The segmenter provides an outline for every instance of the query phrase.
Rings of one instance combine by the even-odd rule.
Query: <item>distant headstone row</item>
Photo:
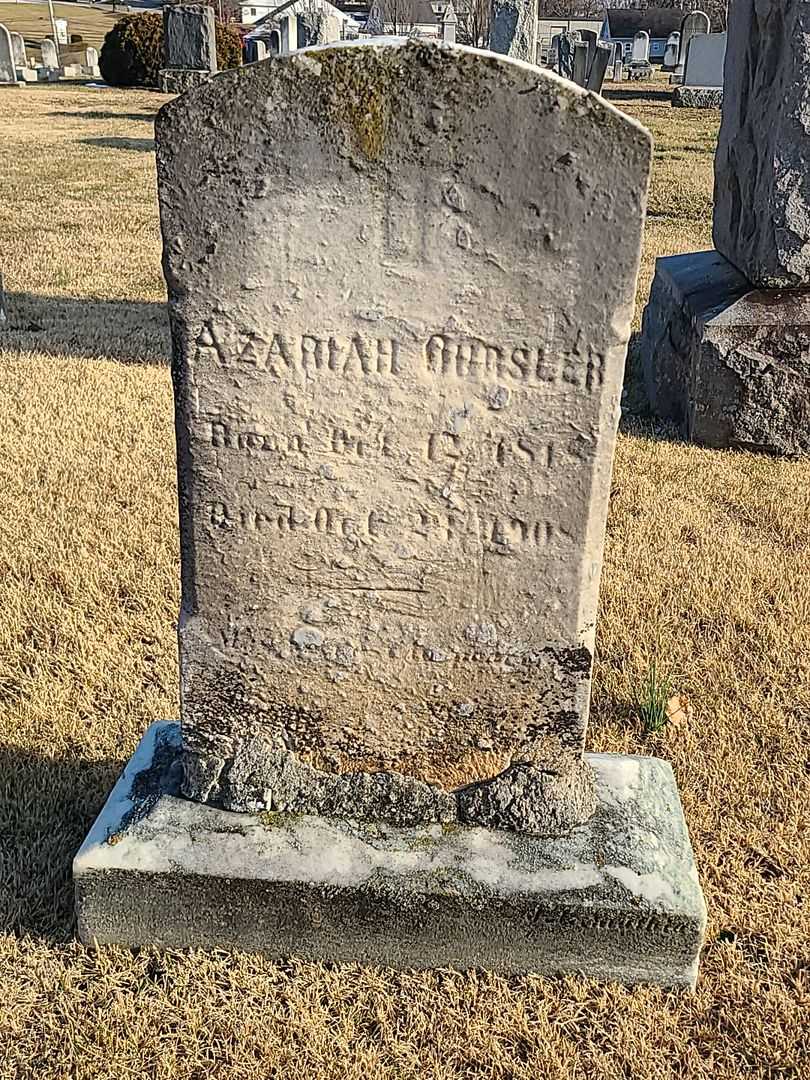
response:
[[[26,53],[25,42],[21,34],[9,31],[6,27],[0,24],[0,84],[12,84],[41,81],[52,81],[62,77],[98,77],[99,73],[97,49],[86,48],[80,62],[61,66],[57,47],[52,39],[46,38],[40,43],[41,63],[36,67]],[[66,20],[56,20],[64,22],[67,27]]]

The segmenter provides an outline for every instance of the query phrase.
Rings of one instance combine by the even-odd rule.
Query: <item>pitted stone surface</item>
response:
[[[187,4],[167,4],[163,9],[164,41],[165,64],[167,68],[199,70],[214,74],[218,70],[216,50],[215,24],[213,8],[207,5]]]
[[[718,252],[707,251],[658,259],[648,306],[645,310],[639,347],[649,403],[653,414],[675,421],[688,439],[713,447],[733,447],[795,457],[810,452],[810,296],[810,289],[776,292],[751,290],[748,280]]]
[[[723,87],[711,87],[677,86],[673,92],[672,101],[674,107],[705,109],[722,109],[723,103]]]
[[[625,348],[632,313],[650,153],[649,135],[607,103],[549,74],[492,54],[411,43],[316,49],[227,73],[164,107],[156,124],[161,212],[174,348],[182,547],[181,676],[189,795],[217,800],[226,769],[254,743],[330,772],[391,771],[450,787],[492,777],[514,762],[564,771],[582,758],[602,547]],[[606,256],[604,229],[618,238]]]
[[[755,285],[764,289],[790,288],[810,284],[810,80],[810,4],[803,0],[736,0],[730,10],[722,123],[715,160],[714,245]]]
[[[550,840],[490,829],[437,823],[407,828],[285,813],[231,813],[176,797],[180,739],[178,725],[156,724],[148,731],[74,861],[79,933],[84,941],[139,946],[259,949],[275,956],[414,967],[482,967],[505,972],[578,973],[601,979],[693,987],[707,917],[671,766],[655,758],[594,754],[585,759],[595,778],[597,810],[589,823],[564,837]]]

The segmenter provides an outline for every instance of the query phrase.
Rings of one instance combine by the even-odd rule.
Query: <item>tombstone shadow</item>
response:
[[[96,137],[80,139],[80,143],[97,147],[142,152],[153,152],[155,148],[155,139],[110,136],[112,137]]]
[[[49,759],[15,747],[0,747],[0,931],[17,935],[29,934],[55,942],[64,942],[75,934],[72,876],[72,860],[123,767],[123,762],[107,760]]]
[[[640,332],[633,332],[629,338],[623,384],[619,430],[623,434],[660,442],[681,443],[685,441],[676,424],[654,416],[650,409],[645,387],[639,348],[641,337]]]
[[[7,325],[0,335],[0,346],[4,351],[37,352],[60,356],[76,354],[92,357],[111,358],[123,363],[168,364],[171,350],[166,303],[152,301],[101,300],[50,296],[21,292],[8,292],[6,296]]]
[[[52,116],[93,120],[118,120],[153,123],[156,113],[128,113],[111,110],[55,110],[48,115]]]
[[[638,89],[611,89],[605,86],[602,96],[609,101],[637,101],[641,99],[649,101],[667,102],[671,104],[674,86],[666,90],[649,88],[649,85],[641,82]]]

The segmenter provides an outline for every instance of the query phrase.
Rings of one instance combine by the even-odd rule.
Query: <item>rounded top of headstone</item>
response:
[[[643,126],[601,98],[552,72],[504,55],[461,45],[391,37],[382,37],[315,46],[224,72],[164,105],[157,116],[158,133],[194,113],[229,109],[232,96],[234,106],[264,97],[266,113],[281,107],[296,115],[305,113],[328,134],[347,133],[352,144],[372,160],[383,153],[387,128],[395,113],[402,119],[408,113],[407,102],[434,112],[437,100],[448,95],[460,114],[477,106],[492,92],[530,96],[541,109],[567,110],[638,138],[648,147],[652,138]]]

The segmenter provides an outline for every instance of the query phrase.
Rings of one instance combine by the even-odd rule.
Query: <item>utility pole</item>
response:
[[[53,6],[53,0],[48,0],[48,4],[51,24],[54,44],[58,63],[60,59],[59,43]]]

